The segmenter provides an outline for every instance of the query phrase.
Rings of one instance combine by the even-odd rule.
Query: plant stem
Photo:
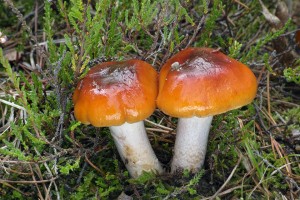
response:
[[[205,117],[201,118],[197,117],[185,118],[179,118],[177,129],[176,139],[174,149],[174,154],[171,166],[171,172],[173,173],[178,170],[182,170],[186,169],[192,172],[197,172],[201,168],[204,163],[210,126],[213,116],[208,116],[210,117]]]
[[[164,172],[152,148],[146,133],[143,120],[132,124],[126,123],[120,126],[113,126],[109,127],[116,146],[120,155],[130,174],[133,178],[137,178],[144,171],[148,171],[146,172],[153,171],[159,173]]]

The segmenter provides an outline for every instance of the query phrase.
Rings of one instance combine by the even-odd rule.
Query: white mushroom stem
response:
[[[197,172],[202,166],[204,162],[207,146],[208,137],[211,123],[213,116],[208,116],[210,117],[205,117],[201,118],[197,117],[185,118],[179,118],[177,129],[176,139],[174,149],[174,154],[171,165],[171,171],[172,173],[178,170],[182,170],[186,169],[192,172]]]
[[[143,121],[132,123],[133,124],[125,123],[119,126],[113,126],[109,127],[116,146],[121,157],[121,158],[125,164],[127,169],[132,177],[135,178],[142,174],[143,171],[148,171],[146,172],[152,171],[156,173],[162,173],[163,171],[162,167],[155,154],[152,148],[148,138],[146,132]]]

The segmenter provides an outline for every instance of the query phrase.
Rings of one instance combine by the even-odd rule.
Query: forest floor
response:
[[[0,199],[170,199],[300,199],[300,2],[289,0],[253,1],[249,0],[239,1],[157,0],[153,1],[145,0],[104,1],[60,0],[47,1],[35,0],[2,0],[0,4]],[[113,60],[119,61],[134,58],[143,60],[151,64],[158,72],[166,61],[179,51],[192,46],[199,47],[210,47],[244,63],[252,70],[257,79],[258,91],[253,102],[243,107],[214,117],[209,137],[207,153],[203,169],[196,173],[169,173],[176,133],[177,119],[169,116],[157,109],[145,122],[147,133],[156,154],[166,171],[161,175],[146,173],[134,180],[130,177],[118,153],[108,128],[99,128],[82,124],[75,119],[72,95],[77,83],[95,63]]]

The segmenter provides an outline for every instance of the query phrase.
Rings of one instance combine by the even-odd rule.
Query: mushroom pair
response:
[[[242,106],[251,102],[255,96],[257,88],[256,79],[254,75],[248,67],[216,50],[208,48],[189,48],[180,52],[168,60],[161,70],[159,76],[159,91],[157,91],[157,74],[151,65],[139,60],[132,60],[120,62],[109,62],[100,64],[92,68],[84,79],[79,82],[73,96],[75,118],[85,124],[91,124],[97,127],[109,126],[113,138],[120,155],[131,176],[136,178],[144,171],[152,171],[162,174],[163,170],[150,144],[144,127],[143,120],[152,114],[156,106],[168,115],[179,118],[173,157],[171,167],[172,172],[185,169],[195,172],[199,170],[203,164],[206,152],[209,131],[213,115],[219,114]]]

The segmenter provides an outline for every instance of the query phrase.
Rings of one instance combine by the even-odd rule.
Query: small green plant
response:
[[[296,84],[300,85],[300,65],[298,66],[297,66],[294,68],[288,68],[284,69],[284,76],[287,80],[287,81],[296,83]]]
[[[232,38],[229,42],[229,56],[233,58],[237,58],[240,53],[242,46],[242,44],[235,40],[232,40]]]
[[[221,1],[217,0],[218,1],[215,1],[210,11],[210,13],[207,19],[206,20],[205,26],[203,31],[201,34],[201,38],[196,42],[196,46],[212,46],[212,44],[213,40],[210,39],[212,35],[213,30],[216,28],[216,20],[221,16],[223,8],[223,5]],[[203,9],[205,14],[206,12],[207,14],[207,5],[206,3],[202,5],[205,7]]]
[[[197,191],[195,188],[196,185],[199,184],[200,180],[204,173],[204,170],[201,170],[190,179],[187,184],[182,185],[184,186],[178,187],[174,187],[173,191],[172,192],[168,192],[170,193],[162,199],[166,200],[172,198],[177,198],[181,196],[182,196],[186,198],[191,198],[196,195],[197,197]],[[162,189],[160,189],[160,193],[166,193],[166,191]],[[188,175],[188,172],[184,172],[185,175]],[[189,194],[185,194],[186,191]]]
[[[277,38],[281,35],[287,30],[291,23],[290,19],[282,28],[274,32],[267,33],[264,37],[265,38],[260,39],[257,43],[250,48],[249,51],[245,52],[242,58],[241,57],[241,62],[248,62],[255,58],[258,54],[261,48],[269,42]]]

